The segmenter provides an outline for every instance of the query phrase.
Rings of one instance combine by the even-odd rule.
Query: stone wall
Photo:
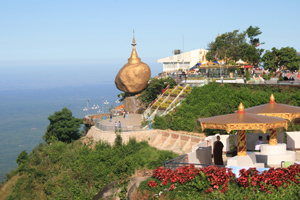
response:
[[[183,154],[188,153],[192,151],[192,146],[199,143],[204,141],[204,137],[199,136],[187,135],[175,132],[176,131],[154,130],[144,130],[146,131],[125,132],[121,134],[124,143],[126,144],[131,138],[135,138],[137,142],[143,141],[147,141],[149,145],[161,150],[167,150],[172,151],[179,154]],[[115,132],[108,132],[102,131],[93,126],[88,132],[86,136],[87,137],[91,138],[95,141],[99,141],[99,140],[107,142],[113,146],[116,136]]]

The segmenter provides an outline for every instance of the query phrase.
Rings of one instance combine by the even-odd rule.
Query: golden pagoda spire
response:
[[[237,113],[240,114],[240,113],[243,114],[245,113],[243,104],[241,103],[240,102]]]
[[[208,62],[206,59],[206,53],[204,51],[204,54],[202,62],[204,64]]]
[[[271,94],[269,103],[276,103],[275,98],[273,94]]]
[[[131,56],[128,60],[128,63],[131,64],[140,63],[141,61],[142,60],[138,57],[135,46],[136,46],[134,34],[134,29],[133,32],[133,39],[132,44],[133,48],[132,51]]]
[[[220,34],[218,32],[218,37],[220,37]]]

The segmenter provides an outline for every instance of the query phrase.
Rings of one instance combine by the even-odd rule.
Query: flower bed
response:
[[[153,171],[153,175],[151,179],[141,184],[141,188],[156,193],[155,196],[163,196],[168,199],[178,198],[183,199],[188,199],[189,195],[195,195],[202,198],[213,197],[217,196],[223,199],[228,199],[232,198],[237,199],[254,199],[264,197],[268,195],[275,199],[293,199],[292,195],[300,195],[299,186],[299,181],[300,165],[295,164],[287,168],[271,168],[268,170],[260,173],[256,168],[243,169],[239,171],[240,176],[237,179],[235,175],[229,168],[221,168],[213,165],[208,167],[199,169],[192,165],[178,168],[175,170],[159,167]],[[282,190],[286,190],[286,194],[283,194]],[[229,196],[225,198],[224,194]],[[289,195],[292,198],[288,198]]]

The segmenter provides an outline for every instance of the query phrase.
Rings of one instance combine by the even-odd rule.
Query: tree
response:
[[[279,50],[274,47],[273,47],[271,51],[267,50],[266,52],[262,58],[262,62],[264,63],[264,67],[269,70],[275,72],[278,67],[281,69],[288,68],[286,69],[293,70],[298,70],[300,66],[300,58],[297,54],[296,50],[294,48],[290,47],[284,47]]]
[[[245,32],[239,33],[239,30],[235,30],[232,32],[225,33],[217,37],[214,42],[211,42],[208,46],[210,50],[206,56],[208,60],[220,60],[224,59],[227,62],[235,60],[241,59],[245,61],[247,60],[253,64],[254,66],[258,66],[260,62],[262,53],[263,53],[264,49],[257,48],[259,44],[259,38],[256,37],[262,33],[259,29],[259,27],[254,27],[250,26]],[[249,40],[249,43],[247,43],[247,36]]]
[[[80,133],[79,129],[84,120],[77,118],[76,118],[72,116],[72,112],[67,108],[64,108],[60,111],[58,111],[48,117],[48,119],[50,123],[44,136],[43,137],[46,143],[50,143],[54,140],[56,140],[64,142],[69,143],[80,138]]]
[[[259,29],[259,27],[254,27],[250,26],[246,31],[248,38],[250,39],[250,43],[252,46],[256,46],[260,45],[259,40],[259,38],[253,38],[261,34],[262,33]]]

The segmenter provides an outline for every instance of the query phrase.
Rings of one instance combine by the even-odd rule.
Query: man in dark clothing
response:
[[[217,136],[217,141],[214,142],[213,150],[214,164],[217,165],[224,165],[222,156],[223,150],[224,145],[223,144],[220,140],[220,136]]]

